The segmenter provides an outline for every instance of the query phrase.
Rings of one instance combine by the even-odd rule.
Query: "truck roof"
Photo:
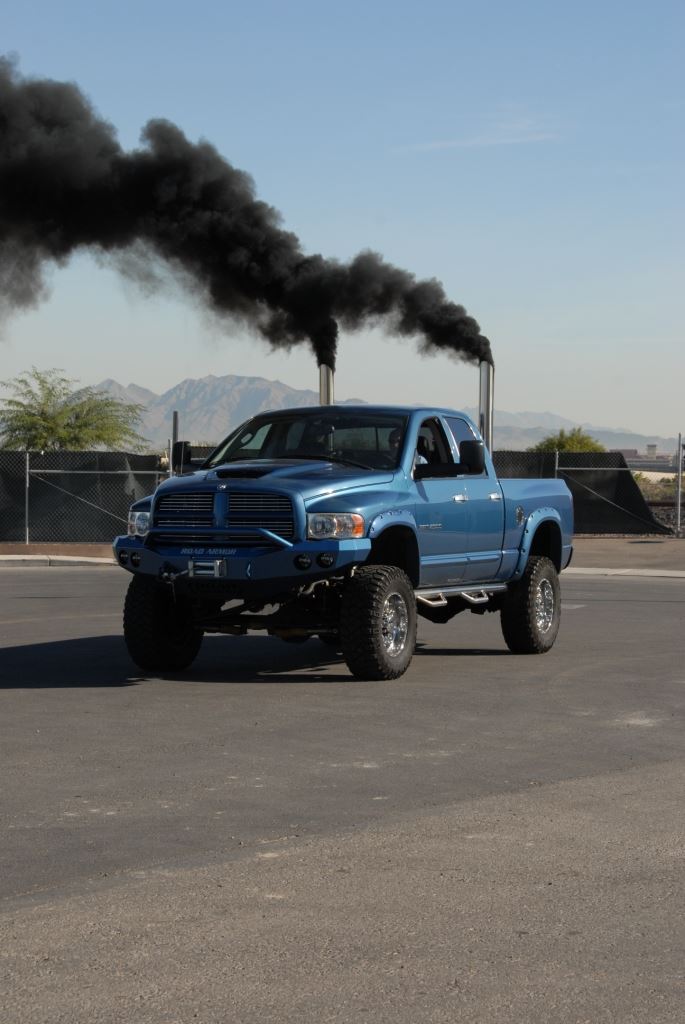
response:
[[[252,418],[263,416],[276,417],[281,415],[286,416],[295,413],[301,415],[320,415],[333,410],[340,413],[363,414],[386,413],[405,415],[419,414],[432,415],[459,415],[470,419],[467,413],[443,407],[419,405],[415,406],[370,404],[356,405],[346,403],[333,405],[296,407],[276,410],[265,410],[255,414]]]

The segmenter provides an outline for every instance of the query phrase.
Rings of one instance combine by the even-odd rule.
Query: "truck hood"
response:
[[[236,488],[250,490],[270,490],[274,488],[286,492],[300,494],[305,501],[335,492],[372,488],[392,482],[394,474],[391,470],[366,470],[325,460],[294,460],[248,460],[226,464],[168,480],[161,484],[157,493],[162,494],[168,491],[227,488]]]

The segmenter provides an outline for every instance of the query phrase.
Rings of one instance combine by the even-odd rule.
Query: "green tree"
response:
[[[141,416],[142,406],[117,400],[90,387],[74,390],[75,380],[64,377],[59,369],[39,370],[34,367],[11,380],[0,382],[11,396],[0,400],[0,439],[5,447],[29,450],[82,450],[101,447],[139,451],[147,447],[146,441],[135,431]]]
[[[563,428],[557,433],[549,435],[537,444],[529,448],[528,451],[547,452],[559,451],[582,452],[601,452],[606,451],[605,447],[594,438],[584,432],[581,427],[576,427],[567,432]]]

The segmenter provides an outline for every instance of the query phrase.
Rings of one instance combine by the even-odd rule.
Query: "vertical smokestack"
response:
[[[320,366],[319,387],[319,397],[320,405],[334,405],[334,372],[332,368],[322,363]]]
[[[170,441],[169,454],[169,472],[172,477],[175,473],[173,466],[173,455],[174,447],[178,441],[179,423],[179,416],[178,411],[174,410],[172,413],[172,436]]]
[[[492,451],[493,433],[494,387],[494,365],[490,362],[484,360],[479,363],[480,379],[479,402],[479,429],[489,451]]]

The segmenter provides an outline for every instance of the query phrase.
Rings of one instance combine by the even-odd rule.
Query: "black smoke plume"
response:
[[[133,249],[159,257],[201,293],[214,311],[249,323],[276,348],[310,343],[319,362],[334,367],[339,324],[350,329],[381,321],[400,335],[417,336],[426,351],[442,350],[467,361],[492,360],[490,344],[463,307],[449,301],[437,280],[419,281],[410,273],[392,266],[374,252],[362,252],[347,264],[303,253],[297,236],[283,229],[278,211],[256,198],[252,178],[223,159],[209,143],[191,144],[177,127],[165,120],[151,120],[143,130],[141,149],[123,152],[112,126],[97,116],[83,93],[73,84],[23,78],[9,59],[0,59],[0,303],[7,309],[32,306],[44,296],[43,267],[49,263],[64,264],[76,249],[87,248],[112,257]]]

